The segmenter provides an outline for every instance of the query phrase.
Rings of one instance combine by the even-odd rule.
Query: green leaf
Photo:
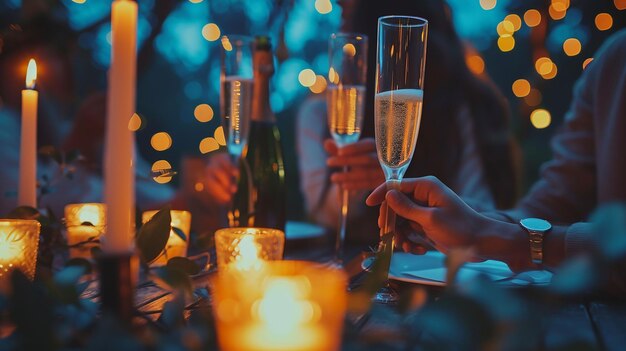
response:
[[[187,241],[187,237],[183,231],[182,230],[182,229],[175,227],[172,226],[171,228],[174,233],[178,236],[184,241]]]
[[[152,271],[152,276],[155,283],[164,288],[168,290],[179,290],[191,295],[193,290],[192,287],[192,283],[190,277],[184,272],[176,268],[165,266],[164,267],[160,267]]]
[[[72,258],[66,262],[65,267],[69,267],[73,266],[82,267],[84,270],[84,274],[88,274],[92,272],[92,265],[90,261],[84,258]]]
[[[164,325],[170,328],[175,328],[183,326],[185,321],[184,314],[184,306],[185,308],[184,298],[177,296],[175,298],[165,303],[163,307],[163,310],[159,319]]]
[[[32,207],[26,206],[19,206],[11,211],[8,215],[8,218],[15,219],[28,219],[37,220],[40,216],[40,214],[38,210]]]
[[[66,267],[54,275],[54,282],[59,285],[75,286],[78,281],[86,272],[85,266],[81,265],[71,265]]]
[[[194,275],[200,273],[200,267],[193,261],[185,257],[173,257],[167,261],[167,266],[174,269],[177,269],[190,275]]]
[[[158,211],[148,222],[146,222],[140,229],[136,240],[143,262],[149,263],[155,260],[161,253],[164,249],[167,243],[171,226],[171,220],[170,207],[168,206]]]
[[[381,288],[384,287],[388,279],[388,275],[393,249],[393,233],[388,233],[381,237],[382,247],[383,248],[376,253],[375,260],[371,268],[370,274],[368,276],[364,281],[362,289],[372,296]]]

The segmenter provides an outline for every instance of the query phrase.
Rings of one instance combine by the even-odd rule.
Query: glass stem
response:
[[[385,218],[384,225],[381,229],[381,236],[388,234],[393,234],[395,231],[396,213],[389,207],[387,202],[385,202]],[[400,186],[400,179],[390,179],[386,181],[386,185],[387,191],[394,190],[399,190]],[[392,249],[394,243],[392,239]],[[385,243],[381,240],[381,244]]]
[[[347,228],[347,223],[349,200],[349,190],[344,188],[341,190],[342,194],[342,198],[339,228],[338,234],[336,238],[335,249],[335,261],[341,263],[343,262],[344,246]],[[346,172],[348,171],[348,166],[344,166],[343,171]]]

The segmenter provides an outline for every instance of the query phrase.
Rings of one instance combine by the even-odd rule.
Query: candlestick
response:
[[[24,206],[37,207],[37,198],[36,175],[37,149],[37,120],[38,92],[34,90],[37,76],[37,69],[35,59],[30,59],[27,70],[26,79],[26,89],[22,90],[22,119],[20,144],[19,177],[18,206]]]
[[[67,229],[67,240],[69,247],[69,253],[71,258],[75,258],[79,257],[86,258],[92,258],[91,249],[99,244],[94,241],[99,239],[105,228],[105,205],[98,203],[87,203],[83,204],[70,204],[65,207],[65,222]],[[84,225],[87,222],[92,225]],[[81,245],[74,247],[71,246],[81,244]]]
[[[124,0],[115,0],[112,4],[111,16],[112,36],[111,63],[109,74],[104,175],[105,190],[104,197],[107,208],[106,221],[107,225],[105,237],[102,244],[103,250],[109,253],[119,253],[128,252],[133,249],[134,207],[134,167],[133,163],[134,143],[134,136],[127,126],[135,110],[136,58],[137,2]]]
[[[282,260],[285,241],[285,236],[283,232],[277,229],[255,228],[225,228],[218,230],[215,234],[216,254],[218,267],[223,268],[230,264],[234,264],[235,268],[242,270],[250,270],[257,269],[261,266],[262,261],[271,260]]]
[[[0,219],[0,285],[5,285],[8,281],[11,272],[16,269],[21,270],[30,280],[34,279],[36,268],[37,255],[39,239],[40,225],[38,221],[34,220]]]
[[[165,265],[170,258],[175,257],[186,257],[188,247],[191,222],[191,213],[187,211],[173,210],[170,211],[171,217],[171,227],[180,229],[186,235],[186,240],[184,240],[172,230],[170,230],[169,238],[164,251],[151,265],[154,266],[160,266]],[[142,215],[142,222],[144,223],[151,219],[158,211],[145,211]]]
[[[311,262],[297,261],[267,261],[259,271],[247,272],[227,269],[218,271],[212,282],[214,301],[214,309],[218,341],[221,350],[256,351],[278,351],[282,350],[299,351],[328,351],[337,350],[340,345],[340,339],[347,302],[346,289],[347,279],[343,271]]]

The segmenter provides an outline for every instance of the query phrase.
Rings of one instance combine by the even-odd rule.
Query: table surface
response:
[[[538,322],[541,326],[541,339],[538,349],[569,349],[573,343],[589,346],[601,350],[624,350],[626,346],[626,304],[592,299],[580,299],[572,301],[558,301],[550,311],[544,311],[542,320]],[[149,282],[138,285],[135,302],[137,309],[153,320],[157,320],[160,315],[163,305],[173,297],[170,293]],[[381,326],[394,326],[402,317],[398,315],[393,307],[384,305],[374,305],[369,313],[355,321],[355,325],[360,334],[366,335],[370,330],[379,330]],[[210,297],[206,288],[208,284],[208,278],[213,273],[207,273],[194,278],[194,284],[196,288],[195,299],[186,306],[187,311],[210,305]],[[330,251],[326,249],[288,249],[284,258],[291,259],[318,261],[322,262],[330,257]],[[351,255],[353,259],[345,266],[352,283],[364,276],[359,264],[367,254],[353,250]],[[98,300],[98,290],[96,286],[85,291],[84,297]],[[430,288],[429,294],[441,294],[442,288]],[[391,346],[384,349],[395,349]]]

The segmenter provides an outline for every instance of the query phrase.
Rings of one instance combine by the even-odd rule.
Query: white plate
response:
[[[430,251],[423,255],[415,255],[407,253],[399,252],[393,254],[389,274],[390,279],[413,283],[436,286],[446,286],[445,278],[446,274],[445,261],[445,255],[436,251]],[[459,271],[457,277],[457,282],[462,283],[473,279],[480,275],[485,276],[495,282],[501,281],[498,284],[505,286],[544,285],[549,284],[552,274],[546,271],[535,271],[525,272],[515,275],[504,262],[492,260],[476,263],[466,263]],[[371,265],[373,258],[368,258],[362,262],[362,267],[365,269]]]
[[[288,221],[286,224],[285,233],[286,231],[286,239],[291,240],[310,239],[323,236],[325,232],[325,228],[313,224],[304,222]]]

